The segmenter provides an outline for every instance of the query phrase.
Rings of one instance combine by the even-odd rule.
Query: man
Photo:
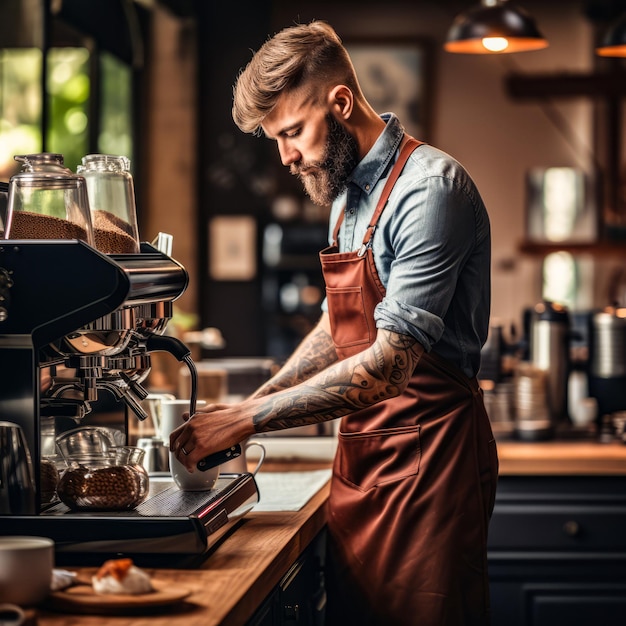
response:
[[[260,433],[342,418],[328,506],[327,624],[415,624],[433,626],[488,623],[489,610],[486,559],[487,528],[495,494],[497,470],[496,449],[476,377],[487,332],[490,301],[490,228],[486,209],[470,177],[456,161],[439,150],[408,138],[394,114],[378,115],[364,99],[348,55],[333,29],[322,21],[283,30],[264,44],[241,74],[235,87],[233,118],[242,131],[260,133],[276,142],[283,164],[299,177],[313,202],[332,205],[329,229],[331,246],[320,253],[327,293],[320,321],[276,375],[249,398],[236,405],[210,405],[171,435],[171,447],[191,472],[203,457]]]

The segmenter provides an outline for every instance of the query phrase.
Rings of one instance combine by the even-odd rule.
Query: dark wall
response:
[[[201,1],[196,2],[199,38],[199,187],[198,192],[200,212],[199,253],[199,266],[205,274],[200,301],[202,325],[219,327],[226,340],[225,356],[263,356],[265,351],[263,321],[260,312],[260,281],[216,281],[211,279],[208,267],[208,229],[210,217],[220,215],[253,215],[257,221],[257,232],[261,233],[269,211],[269,199],[264,186],[271,179],[276,155],[272,145],[267,140],[241,133],[231,119],[232,88],[238,74],[251,58],[252,52],[260,47],[270,33],[271,0],[259,0],[252,3]],[[212,351],[210,356],[221,356]]]

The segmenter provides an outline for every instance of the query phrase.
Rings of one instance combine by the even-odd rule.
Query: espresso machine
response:
[[[201,492],[181,492],[170,478],[151,479],[147,498],[133,510],[85,512],[72,510],[59,500],[42,498],[43,424],[61,417],[80,423],[90,414],[102,391],[112,395],[124,407],[123,434],[127,437],[129,420],[147,417],[141,402],[148,394],[143,385],[151,369],[151,352],[166,351],[188,366],[193,381],[197,377],[189,349],[178,339],[164,334],[176,299],[187,289],[188,274],[181,264],[149,243],[141,243],[137,253],[106,254],[80,239],[7,239],[0,241],[0,420],[17,424],[22,430],[33,468],[33,499],[19,509],[0,512],[0,535],[42,535],[55,540],[57,563],[97,564],[108,558],[126,554],[140,563],[194,563],[206,557],[209,551],[258,500],[258,491],[252,474],[221,474],[212,490]],[[191,411],[195,405],[195,385],[192,385]]]

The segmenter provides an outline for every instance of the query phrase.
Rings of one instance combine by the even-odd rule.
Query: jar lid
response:
[[[89,154],[81,158],[82,165],[77,166],[77,172],[82,173],[88,171],[111,171],[130,172],[130,159],[124,156],[120,156],[105,154]]]
[[[14,160],[22,163],[21,171],[10,178],[10,184],[19,184],[20,186],[50,188],[74,188],[85,184],[84,178],[75,174],[69,169],[64,166],[64,156],[56,153],[38,153],[40,154],[15,155]]]
[[[618,308],[610,306],[600,311],[595,313],[592,319],[594,324],[598,326],[611,326],[622,327],[626,325],[626,308],[620,307]]]
[[[538,321],[558,322],[567,323],[569,319],[569,314],[566,306],[550,301],[544,301],[537,304],[534,309],[535,316]]]

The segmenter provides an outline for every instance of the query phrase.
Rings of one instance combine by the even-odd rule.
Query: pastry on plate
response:
[[[133,561],[129,558],[123,558],[106,561],[92,578],[92,586],[96,594],[123,594],[136,595],[149,593],[154,591],[150,577],[147,573],[134,565]]]

